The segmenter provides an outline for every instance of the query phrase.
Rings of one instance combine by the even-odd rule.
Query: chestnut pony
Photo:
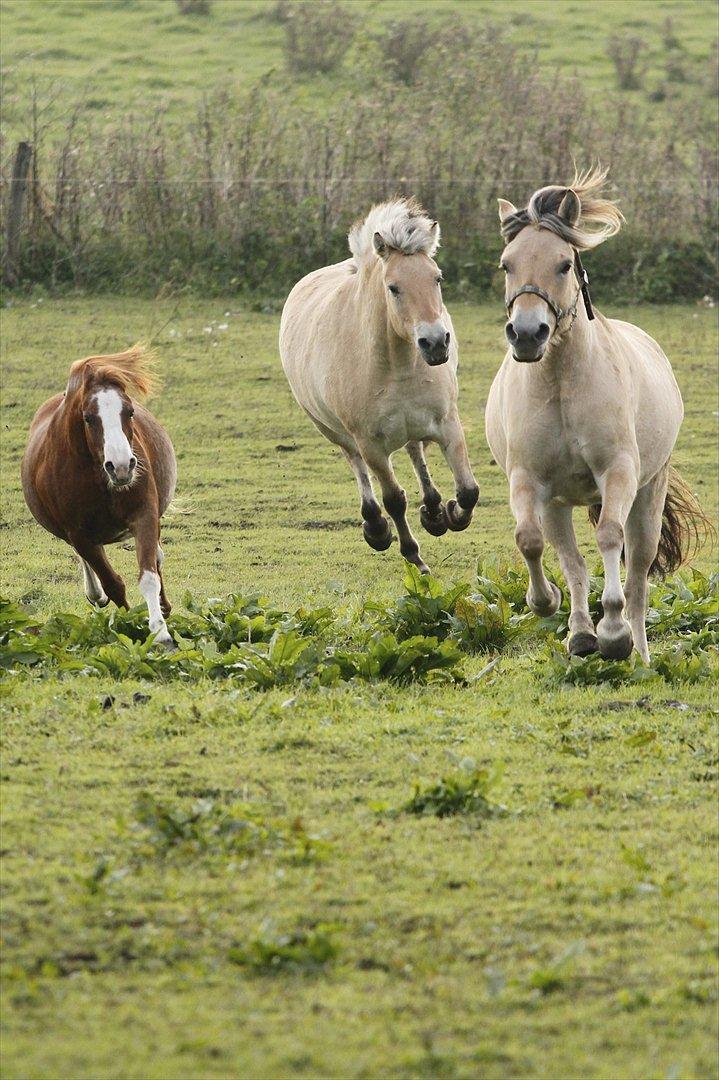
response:
[[[146,397],[155,386],[151,354],[139,344],[123,353],[85,358],[73,363],[65,393],[56,395],[41,406],[33,420],[21,469],[23,491],[28,507],[41,526],[73,547],[80,558],[86,596],[91,603],[104,607],[111,600],[120,607],[127,607],[125,584],[108,562],[103,545],[134,537],[139,569],[139,588],[148,606],[150,629],[159,644],[174,648],[165,620],[170,611],[161,576],[163,554],[159,543],[160,519],[175,492],[176,464],[173,447],[164,429],[136,399]]]

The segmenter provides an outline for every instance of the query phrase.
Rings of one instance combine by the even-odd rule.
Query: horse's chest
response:
[[[434,402],[424,400],[420,397],[414,399],[394,394],[381,401],[374,420],[374,437],[385,445],[386,449],[390,452],[403,446],[409,441],[437,438],[441,424],[441,411]]]

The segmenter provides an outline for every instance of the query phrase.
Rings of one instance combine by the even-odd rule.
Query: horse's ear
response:
[[[376,253],[380,258],[385,259],[389,253],[389,247],[380,232],[375,232],[373,236],[373,246]]]
[[[516,213],[516,208],[514,204],[502,198],[498,198],[498,209],[500,222],[503,223],[512,214]]]
[[[559,217],[565,221],[571,226],[575,226],[579,220],[581,212],[581,203],[579,198],[575,192],[570,188],[568,188],[560,204],[557,212]]]

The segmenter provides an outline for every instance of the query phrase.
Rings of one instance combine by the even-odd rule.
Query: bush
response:
[[[181,14],[206,16],[210,14],[211,10],[211,4],[210,0],[176,0],[178,8]]]
[[[326,0],[306,0],[281,9],[280,17],[286,29],[285,54],[289,69],[296,73],[306,74],[331,72],[339,66],[354,40],[358,21],[356,15],[343,5]]]
[[[607,54],[614,65],[618,87],[623,90],[638,89],[641,85],[646,69],[646,63],[645,59],[646,45],[642,38],[633,35],[627,36],[616,34],[609,39],[607,47]]]

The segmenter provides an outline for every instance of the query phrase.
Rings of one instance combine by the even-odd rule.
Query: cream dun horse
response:
[[[370,471],[380,484],[384,506],[398,529],[401,554],[423,571],[427,569],[406,519],[407,499],[394,474],[390,455],[405,446],[422,488],[421,524],[433,535],[468,527],[478,495],[457,410],[457,345],[450,317],[442,301],[440,271],[434,259],[440,240],[439,227],[414,200],[398,199],[374,207],[348,234],[352,259],[311,272],[294,286],[283,308],[280,333],[280,351],[284,370],[297,401],[327,439],[341,448],[358,482],[365,540],[375,550],[386,550],[393,536],[374,494]],[[428,442],[439,443],[456,482],[456,498],[445,505],[428,472],[423,449]]]
[[[508,476],[517,545],[527,563],[530,580],[527,601],[532,611],[545,617],[557,611],[562,595],[543,573],[542,558],[545,535],[556,549],[571,596],[569,652],[581,656],[598,650],[606,658],[628,658],[634,645],[648,663],[645,618],[649,571],[669,572],[681,565],[693,536],[696,548],[706,518],[669,461],[683,417],[682,399],[669,362],[658,344],[638,327],[592,312],[578,251],[594,248],[619,230],[623,219],[615,204],[599,196],[606,173],[595,171],[576,176],[569,187],[547,186],[535,192],[525,210],[499,199],[502,234],[506,244],[500,263],[506,274],[507,338],[510,346],[491,388],[486,411],[486,432],[491,451]],[[595,629],[588,609],[588,575],[572,529],[573,506],[589,506],[604,566],[603,617]],[[624,590],[619,572],[623,551],[627,562]]]

